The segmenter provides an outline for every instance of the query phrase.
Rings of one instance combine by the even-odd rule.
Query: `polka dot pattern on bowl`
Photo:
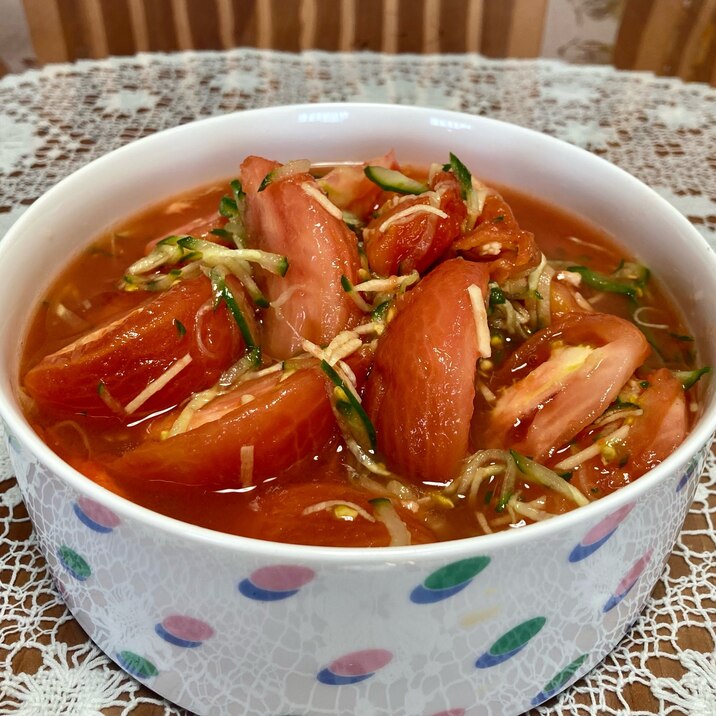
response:
[[[410,595],[410,600],[417,604],[429,604],[444,600],[460,592],[471,583],[473,579],[489,565],[490,557],[478,556],[451,563],[431,573],[422,584],[414,588]]]
[[[153,663],[146,658],[139,655],[131,651],[125,650],[117,653],[116,658],[120,666],[126,671],[133,676],[140,679],[147,679],[158,675],[159,671]]]
[[[170,644],[184,648],[195,648],[201,646],[203,642],[214,635],[214,630],[207,622],[188,616],[175,614],[167,617],[161,622],[156,624],[155,629],[156,634]]]
[[[480,669],[493,667],[506,661],[522,651],[531,639],[542,629],[546,622],[546,617],[535,617],[522,623],[508,631],[493,644],[488,651],[479,657],[475,664],[476,668]]]
[[[544,688],[532,701],[532,706],[537,706],[550,698],[562,689],[572,678],[587,658],[588,654],[582,654],[569,664],[552,679]]]
[[[274,565],[261,568],[252,572],[250,576],[239,583],[238,588],[242,595],[253,600],[269,602],[286,599],[298,593],[300,589],[315,578],[315,572],[310,568],[292,565]]]
[[[606,517],[590,530],[586,534],[578,544],[573,549],[568,558],[570,562],[578,562],[590,556],[595,552],[611,538],[619,526],[634,508],[636,503],[629,503]]]
[[[652,550],[648,550],[642,557],[638,559],[621,580],[616,590],[603,607],[603,612],[606,613],[610,611],[620,603],[634,587],[650,560],[652,554]]]
[[[386,666],[393,658],[392,652],[382,649],[367,649],[346,654],[338,658],[318,673],[317,678],[320,683],[333,686],[357,684],[370,678],[380,669]]]
[[[82,556],[66,545],[63,545],[57,549],[57,555],[61,564],[70,575],[79,581],[85,581],[91,576],[92,572],[90,566]]]
[[[119,518],[110,510],[99,503],[84,497],[80,497],[73,505],[73,510],[78,519],[86,526],[96,532],[103,534],[109,533],[119,526],[120,522]]]

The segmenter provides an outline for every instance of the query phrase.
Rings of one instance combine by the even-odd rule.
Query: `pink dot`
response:
[[[370,649],[349,653],[337,659],[331,664],[329,668],[335,675],[348,677],[353,676],[358,676],[372,673],[387,665],[392,659],[392,655],[389,651],[381,649]]]
[[[252,573],[249,580],[258,588],[270,591],[292,591],[300,588],[309,582],[315,577],[315,573],[312,569],[304,567],[289,565],[278,565],[260,568]]]
[[[120,524],[120,520],[114,513],[104,506],[97,502],[85,497],[81,497],[77,499],[77,504],[85,515],[94,522],[109,529],[114,529]]]
[[[653,550],[648,550],[631,568],[624,577],[617,588],[616,594],[621,594],[629,589],[634,584],[641,574],[651,558]]]
[[[213,628],[205,622],[188,616],[180,615],[170,615],[163,620],[162,625],[167,632],[180,639],[195,642],[203,641],[213,636],[215,632]]]
[[[453,709],[445,710],[437,713],[432,716],[464,716],[465,712],[466,712],[464,708],[455,708]]]
[[[631,511],[635,507],[636,503],[629,503],[616,511],[605,518],[588,532],[582,540],[580,544],[587,545],[592,544],[602,539],[615,530]]]

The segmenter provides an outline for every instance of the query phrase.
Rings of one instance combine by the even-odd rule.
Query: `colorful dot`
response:
[[[6,427],[7,444],[12,448],[13,452],[17,453],[21,453],[21,446],[18,440],[15,435],[8,432]]]
[[[195,648],[199,646],[207,639],[213,636],[215,632],[211,626],[205,622],[188,616],[178,615],[171,615],[155,626],[155,632],[168,643],[185,648]]]
[[[595,552],[612,536],[621,523],[635,507],[636,503],[629,503],[606,517],[588,532],[579,543],[574,548],[568,558],[570,562],[576,562],[581,561]]]
[[[630,569],[622,579],[619,584],[615,592],[606,603],[603,608],[604,613],[608,612],[619,604],[627,595],[635,585],[651,558],[652,550],[648,550]]]
[[[571,679],[587,658],[588,654],[583,654],[573,661],[555,676],[531,702],[533,706],[537,706],[550,698],[560,691]]]
[[[455,708],[446,710],[433,714],[433,716],[463,716],[467,711],[463,708]]]
[[[507,632],[494,643],[486,653],[479,657],[475,664],[476,668],[488,668],[503,663],[521,651],[527,644],[543,627],[546,622],[546,617],[536,617],[520,624]]]
[[[81,497],[73,505],[73,509],[75,514],[81,522],[91,529],[99,533],[109,533],[120,524],[120,520],[114,513],[104,506],[99,503],[87,498]]]
[[[122,668],[131,675],[141,679],[146,679],[158,675],[158,670],[152,662],[145,658],[131,651],[122,651],[117,654],[117,661]]]
[[[434,603],[445,599],[459,592],[469,585],[474,578],[490,564],[490,557],[480,556],[458,561],[445,566],[437,570],[428,576],[422,584],[413,589],[410,596],[411,601],[418,604]]]
[[[676,490],[677,493],[681,491],[686,485],[694,474],[698,466],[698,458],[693,458],[689,464],[685,472],[680,479],[677,485]]]
[[[69,547],[63,545],[56,551],[61,564],[71,576],[80,581],[85,581],[91,574],[91,569],[89,565],[83,557]]]
[[[260,601],[277,601],[293,596],[304,586],[315,578],[315,573],[311,568],[291,565],[277,565],[259,568],[252,573],[249,578],[243,580],[239,583],[238,588],[241,594],[249,598]]]
[[[327,685],[344,685],[355,684],[370,678],[377,671],[385,666],[392,660],[393,656],[391,652],[381,649],[370,649],[350,653],[338,658],[327,667],[321,670],[317,676],[318,681]]]

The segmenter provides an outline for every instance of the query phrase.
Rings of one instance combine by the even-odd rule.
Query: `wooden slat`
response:
[[[483,5],[481,33],[481,52],[489,57],[500,58],[507,56],[511,26],[511,22],[516,0],[487,0]]]
[[[422,34],[423,38],[422,47],[422,52],[430,54],[439,52],[440,48],[440,33],[441,29],[440,14],[442,0],[423,0],[423,29]]]
[[[520,58],[533,58],[539,56],[541,50],[543,31],[547,8],[547,0],[515,0],[510,20],[510,27],[505,56]]]
[[[315,0],[317,9],[316,26],[312,47],[319,49],[330,51],[336,51],[341,49],[341,45],[343,14],[342,4],[337,0]]]
[[[400,0],[383,0],[383,15],[382,34],[381,51],[388,53],[396,53],[398,50],[398,33],[400,5]]]
[[[172,12],[174,20],[174,26],[177,45],[177,49],[182,50],[188,50],[192,48],[192,43],[191,32],[189,22],[189,14],[187,4],[187,0],[171,0]]]
[[[645,40],[639,44],[634,44],[635,53],[631,69],[661,71],[672,52],[676,35],[675,26],[680,23],[683,15],[683,5],[672,0],[653,0],[648,16],[639,20],[642,26],[641,37]]]
[[[424,0],[399,0],[397,20],[398,20],[397,31],[397,51],[407,53],[420,53],[423,51],[424,13]]]
[[[482,52],[482,30],[484,11],[484,7],[483,0],[468,0],[466,30],[465,40],[467,52]]]
[[[340,0],[340,29],[339,46],[340,50],[345,51],[353,50],[355,46],[356,24],[356,4],[359,0]]]
[[[715,28],[713,23],[716,0],[702,0],[696,16],[690,27],[690,31],[684,44],[684,48],[677,71],[678,75],[684,79],[689,80],[697,79],[699,66],[704,64],[708,55],[710,40],[713,41],[713,32]]]
[[[703,0],[696,0],[680,8],[681,12],[670,21],[672,36],[669,51],[661,65],[649,69],[659,74],[666,75],[673,75],[677,74],[693,28],[703,4]]]
[[[316,41],[318,13],[317,0],[300,0],[299,11],[299,21],[297,29],[299,36],[299,47],[304,50],[313,48]]]
[[[218,35],[220,39],[221,47],[227,49],[234,46],[234,35],[233,31],[234,25],[234,14],[232,0],[216,0],[217,6]]]
[[[43,64],[50,62],[62,62],[67,61],[71,58],[62,24],[58,0],[23,0],[31,38],[38,63]]]
[[[467,51],[467,37],[469,30],[468,16],[470,8],[470,0],[441,0],[440,4],[439,27],[439,51],[447,53],[460,53]]]
[[[149,2],[143,1],[145,22],[147,30],[148,50],[152,51],[165,52],[176,50],[179,45],[174,18],[174,8],[171,0],[153,0]]]
[[[222,45],[222,40],[219,28],[219,15],[215,0],[185,0],[186,4],[191,47],[198,50],[220,49]]]
[[[275,49],[294,52],[300,50],[300,0],[272,0],[270,5],[272,30],[270,38],[270,46]]]
[[[651,13],[654,0],[627,0],[623,13],[616,40],[614,51],[613,61],[616,67],[622,69],[634,69],[645,28]]]
[[[83,36],[87,38],[89,47],[89,51],[88,56],[92,58],[100,58],[105,57],[110,54],[103,14],[101,0],[84,0],[80,4],[80,21],[82,25]]]
[[[128,8],[131,20],[133,35],[135,39],[135,45],[138,52],[148,51],[150,48],[149,37],[143,0],[128,0]]]
[[[383,26],[384,22],[383,9],[383,0],[356,0],[356,23],[354,49],[380,51],[383,45]]]
[[[81,0],[57,0],[61,23],[61,31],[64,37],[69,59],[85,58],[90,56],[91,48],[84,20]]]
[[[232,4],[234,21],[232,38],[234,46],[258,46],[258,29],[257,6],[256,0],[233,0]]]
[[[136,53],[137,47],[130,8],[128,0],[101,0],[101,21],[103,26],[106,49],[110,55],[131,55]]]

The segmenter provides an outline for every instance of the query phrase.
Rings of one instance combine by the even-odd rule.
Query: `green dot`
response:
[[[91,575],[91,568],[84,558],[67,546],[63,545],[58,550],[58,556],[65,567],[78,579],[83,581]]]
[[[490,562],[490,558],[481,556],[462,560],[449,564],[432,573],[425,581],[424,584],[427,589],[438,590],[449,588],[462,584],[473,578],[483,570]]]
[[[571,678],[581,666],[587,657],[587,654],[583,654],[573,661],[553,678],[543,689],[543,693],[549,693],[555,691]]]
[[[489,653],[496,656],[505,654],[513,651],[523,646],[540,631],[546,622],[545,617],[536,617],[520,624],[506,633],[495,642],[489,650]]]
[[[118,655],[120,661],[123,667],[132,674],[141,678],[147,678],[155,676],[159,673],[154,664],[147,659],[131,651],[121,651]]]

